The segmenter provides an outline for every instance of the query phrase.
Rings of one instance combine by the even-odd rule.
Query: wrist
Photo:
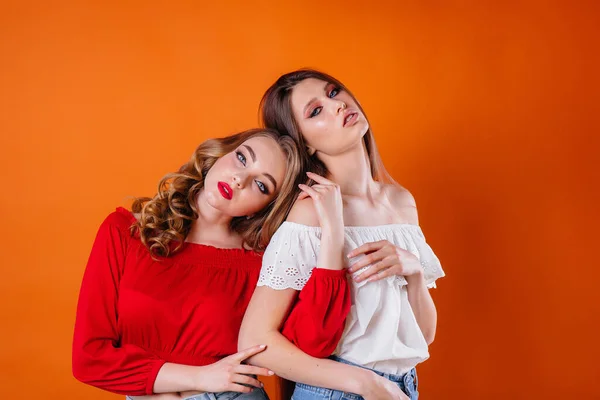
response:
[[[189,376],[190,380],[190,391],[205,391],[206,385],[204,381],[204,377],[206,376],[206,366],[199,366],[195,367],[190,367],[190,372]]]
[[[333,247],[339,247],[343,248],[344,242],[344,231],[343,226],[334,227],[330,226],[324,226],[321,230],[321,246],[326,245]]]
[[[186,365],[170,363],[167,362],[162,365],[154,381],[152,389],[154,393],[169,393],[181,391],[188,391],[197,390],[201,387],[205,387],[202,381],[205,379],[204,367],[197,367]]]
[[[331,239],[321,241],[320,248],[318,252],[317,263],[316,267],[318,268],[332,270],[340,270],[344,269],[343,245],[343,240],[342,242]]]
[[[414,286],[420,284],[425,284],[424,273],[423,269],[419,268],[415,273],[405,277],[408,284],[412,286]]]
[[[360,395],[364,397],[368,393],[370,388],[372,388],[375,383],[375,379],[379,376],[372,371],[361,368],[356,370],[356,376],[352,377],[348,382],[349,385],[348,390],[352,393]]]
[[[322,234],[326,233],[333,234],[340,234],[343,236],[344,229],[344,225],[342,221],[334,221],[330,222],[324,222],[321,227]]]

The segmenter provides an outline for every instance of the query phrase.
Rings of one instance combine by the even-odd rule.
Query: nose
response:
[[[243,189],[244,185],[245,186],[247,178],[247,176],[242,174],[235,174],[233,177],[233,186],[237,187],[239,189]]]
[[[337,101],[336,108],[336,114],[343,113],[344,111],[347,107],[346,103],[342,101]]]

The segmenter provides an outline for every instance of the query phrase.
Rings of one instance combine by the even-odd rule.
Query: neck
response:
[[[371,174],[370,161],[363,141],[361,140],[359,144],[345,152],[334,156],[319,154],[319,158],[323,161],[329,172],[328,178],[340,186],[340,190],[343,195],[354,196],[369,196],[376,189],[377,185]]]
[[[233,235],[230,229],[230,225],[232,217],[224,214],[210,205],[206,200],[203,189],[197,197],[196,201],[198,212],[198,218],[192,224],[190,231],[187,236],[186,241],[195,243],[216,245],[230,243]],[[221,247],[228,247],[226,245]]]

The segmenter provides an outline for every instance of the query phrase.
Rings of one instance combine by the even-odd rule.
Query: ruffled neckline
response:
[[[251,249],[237,248],[220,248],[212,245],[190,242],[184,242],[181,248],[176,252],[166,258],[160,258],[168,260],[193,260],[197,261],[200,256],[204,258],[208,257],[213,260],[218,260],[222,262],[226,265],[244,266],[242,259],[248,258],[252,259],[261,258],[262,254]],[[117,212],[126,216],[132,224],[136,222],[136,219],[132,212],[122,207],[117,207]],[[172,248],[177,246],[179,242],[172,242]]]

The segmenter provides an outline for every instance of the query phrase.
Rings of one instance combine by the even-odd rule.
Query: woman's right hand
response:
[[[308,177],[317,183],[311,186],[300,184],[299,187],[302,191],[298,198],[300,200],[310,196],[313,200],[314,205],[319,221],[320,225],[323,230],[337,232],[340,228],[343,232],[343,206],[341,193],[339,185],[321,176],[311,172],[307,172]]]
[[[260,388],[263,386],[261,382],[248,375],[272,376],[275,373],[265,368],[257,367],[243,364],[243,361],[265,350],[266,345],[258,345],[224,358],[215,363],[200,368],[195,380],[197,390],[204,392],[211,392],[215,393],[220,392],[231,391],[245,393],[249,393],[255,388]],[[243,385],[249,385],[250,387]]]
[[[365,400],[387,400],[391,399],[398,400],[410,400],[408,396],[394,383],[387,379],[373,373],[372,380],[369,384],[365,385],[364,393],[361,393]]]

